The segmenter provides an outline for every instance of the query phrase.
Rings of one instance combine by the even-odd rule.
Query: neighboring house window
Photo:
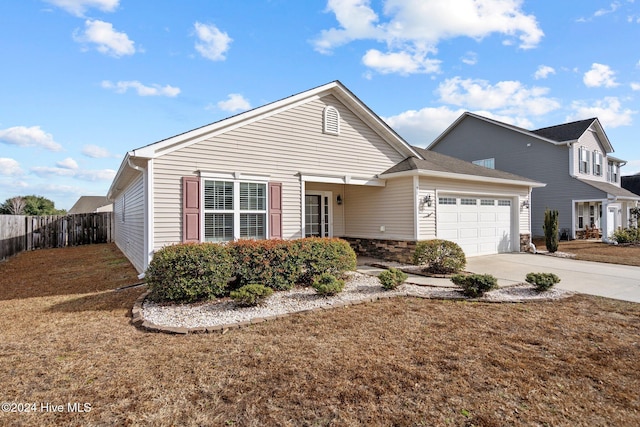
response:
[[[335,107],[327,106],[323,112],[323,132],[327,134],[339,135],[340,131],[340,116],[338,111]]]
[[[579,150],[579,170],[581,173],[588,174],[590,170],[590,163],[589,159],[590,155],[588,150],[584,147],[580,147]]]
[[[456,198],[450,197],[439,197],[439,199],[438,203],[442,205],[456,205]]]
[[[609,182],[616,183],[618,182],[619,169],[619,165],[615,162],[609,161],[608,164],[607,179]]]
[[[603,162],[603,154],[597,151],[593,151],[593,174],[597,176],[602,176],[603,170],[602,164]]]
[[[495,169],[495,160],[494,158],[490,158],[488,159],[476,160],[471,163],[488,168],[493,169]]]
[[[267,190],[265,183],[260,183],[229,181],[205,180],[204,185],[204,235],[205,241],[229,241],[235,238],[247,238],[262,239],[266,238]]]
[[[584,227],[584,205],[581,203],[579,203],[578,206],[577,218],[578,220],[578,229],[583,229]]]

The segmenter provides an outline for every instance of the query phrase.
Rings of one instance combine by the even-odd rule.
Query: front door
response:
[[[321,194],[305,194],[305,237],[331,237],[330,226],[330,205],[329,203],[331,199],[329,195]]]

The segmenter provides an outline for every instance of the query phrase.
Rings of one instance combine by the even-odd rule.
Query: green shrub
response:
[[[145,280],[151,292],[150,297],[157,301],[169,301],[185,303],[226,295],[228,281],[232,278],[233,266],[232,257],[227,247],[218,244],[208,243],[199,243],[197,244],[181,244],[165,247],[156,252],[145,274]]]
[[[613,234],[613,238],[616,242],[621,244],[626,243],[640,243],[640,229],[636,227],[630,227],[628,228],[615,230]]]
[[[559,228],[558,211],[546,209],[545,214],[543,226],[543,230],[545,235],[545,244],[547,249],[551,254],[557,251],[559,243]]]
[[[268,297],[272,295],[274,291],[269,287],[259,284],[250,284],[243,286],[236,290],[230,292],[230,297],[235,301],[236,305],[243,307],[249,307],[259,305],[265,302]]]
[[[355,270],[357,262],[356,254],[348,243],[344,240],[336,238],[317,238],[313,237],[301,239],[295,241],[299,251],[299,256],[303,264],[303,273],[301,277],[301,283],[308,285],[312,283],[316,277],[324,273],[328,273],[338,277],[342,277],[346,271]]]
[[[318,294],[325,296],[332,296],[342,292],[345,284],[343,280],[337,278],[333,275],[329,273],[323,273],[314,279],[312,285]]]
[[[496,278],[491,275],[485,274],[472,274],[468,275],[458,274],[451,277],[451,281],[455,284],[463,288],[463,295],[475,298],[483,296],[487,292],[498,287]]]
[[[228,244],[234,257],[234,272],[237,277],[237,282],[241,286],[253,283],[262,283],[275,290],[289,290],[301,278],[303,263],[299,255],[299,246],[294,241],[280,240],[239,240]]]
[[[423,270],[431,273],[440,274],[456,273],[462,270],[466,265],[466,258],[464,253],[460,246],[453,242],[439,239],[435,239],[418,242],[413,257],[413,264],[424,266]]]
[[[408,278],[407,274],[400,270],[393,267],[380,273],[378,276],[383,288],[389,290],[394,290],[399,286]]]
[[[560,278],[556,275],[552,273],[532,273],[534,272],[526,274],[526,282],[535,286],[537,291],[542,292],[550,289],[556,284],[560,282]]]

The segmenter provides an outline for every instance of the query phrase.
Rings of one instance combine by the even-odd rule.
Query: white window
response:
[[[584,207],[583,203],[578,203],[577,218],[578,225],[578,229],[583,229],[584,227]]]
[[[597,151],[593,151],[593,175],[600,176],[602,176],[603,172],[602,164],[603,162],[603,154]]]
[[[588,150],[584,147],[580,147],[579,150],[579,169],[580,173],[588,174],[590,170],[590,154]]]
[[[461,198],[461,205],[476,205],[477,203],[477,199],[465,198]]]
[[[266,238],[267,192],[266,183],[211,180],[204,180],[204,235],[205,241],[228,241],[239,238],[245,238],[262,239]]]
[[[617,183],[618,182],[619,170],[619,166],[616,162],[609,161],[608,163],[607,178],[608,181],[613,183]]]
[[[511,206],[511,201],[509,200],[498,200],[498,206]]]
[[[471,163],[491,169],[495,169],[495,158],[489,158],[487,159],[476,160]]]
[[[339,135],[340,131],[340,115],[338,111],[335,107],[331,106],[326,106],[323,112],[323,132],[327,134]]]
[[[456,198],[450,197],[439,197],[439,199],[438,203],[441,205],[456,205]]]

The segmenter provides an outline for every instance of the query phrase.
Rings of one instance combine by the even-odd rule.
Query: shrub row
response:
[[[616,242],[621,244],[628,243],[640,243],[640,228],[636,227],[627,227],[629,228],[615,230],[613,234],[613,238]]]
[[[297,240],[241,240],[227,244],[204,243],[192,244],[181,244],[164,247],[156,253],[147,270],[145,279],[151,291],[151,298],[159,301],[192,302],[227,295],[230,290],[247,285],[259,283],[275,290],[288,290],[297,283],[311,285],[315,279],[323,273],[328,273],[338,278],[347,271],[356,269],[356,254],[347,242],[340,239],[306,238]],[[230,282],[235,275],[235,284]]]

